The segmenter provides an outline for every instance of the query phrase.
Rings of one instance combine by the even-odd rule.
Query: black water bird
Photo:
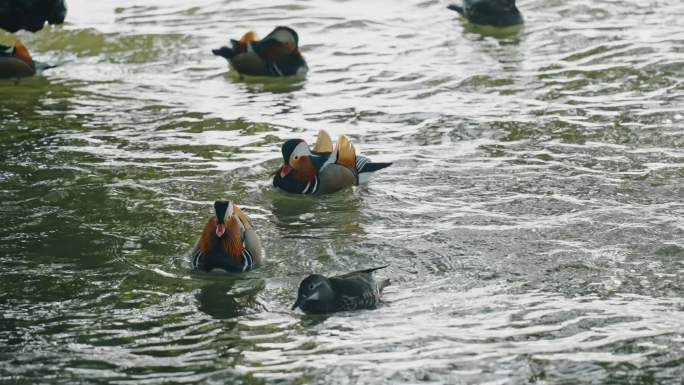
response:
[[[390,284],[389,278],[377,283],[373,277],[373,272],[388,267],[383,266],[369,269],[357,271],[338,276],[328,277],[316,274],[310,275],[301,282],[298,291],[298,297],[291,309],[301,308],[305,313],[325,313],[364,309],[374,309],[381,301],[381,291]]]
[[[523,17],[516,5],[514,0],[463,0],[462,6],[454,4],[448,6],[448,8],[457,12],[470,22],[475,24],[499,27],[509,27],[521,24],[523,23]]]
[[[10,32],[15,32],[21,29],[35,32],[43,28],[46,22],[50,24],[59,24],[63,23],[66,15],[66,5],[64,0],[0,0],[0,28]]]

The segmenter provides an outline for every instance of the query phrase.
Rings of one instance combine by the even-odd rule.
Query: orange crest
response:
[[[29,64],[33,64],[33,61],[31,56],[28,50],[24,44],[19,40],[17,40],[14,47],[14,55],[19,59]]]

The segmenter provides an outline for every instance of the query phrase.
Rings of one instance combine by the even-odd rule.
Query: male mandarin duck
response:
[[[310,275],[301,282],[298,291],[298,296],[291,310],[299,308],[308,313],[324,313],[364,309],[374,309],[381,301],[381,294],[384,288],[390,284],[389,278],[378,283],[373,278],[373,272],[388,266],[383,266],[364,270],[357,271],[343,275],[328,278],[317,274]]]
[[[208,272],[217,269],[229,272],[242,272],[250,270],[263,262],[263,254],[260,240],[256,233],[250,220],[236,205],[228,201],[216,201],[214,205],[215,215],[211,217],[204,227],[203,231],[192,253],[192,269]]]
[[[17,40],[15,44],[12,47],[0,45],[0,78],[16,78],[32,76],[36,73],[36,66],[28,50],[21,41]]]
[[[309,194],[318,194],[331,193],[346,187],[366,182],[372,173],[391,165],[392,163],[371,162],[369,158],[357,155],[354,146],[345,135],[340,136],[335,148],[329,134],[322,129],[318,135],[317,141],[312,150],[303,139],[291,139],[286,141],[281,148],[284,164],[274,174],[273,185],[290,193]]]
[[[523,18],[515,3],[515,0],[463,0],[463,6],[453,4],[448,6],[448,8],[457,12],[470,22],[475,24],[492,26],[497,27],[508,27],[521,24],[523,23]]]
[[[308,67],[298,48],[299,37],[297,33],[289,27],[279,26],[263,39],[259,40],[258,35],[252,31],[246,33],[239,41],[231,39],[231,47],[222,47],[211,51],[216,55],[226,58],[234,69],[242,75],[279,77],[304,74],[308,71]]]

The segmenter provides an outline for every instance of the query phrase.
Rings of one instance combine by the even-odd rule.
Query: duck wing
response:
[[[338,140],[337,145],[337,150],[338,154],[337,163],[347,167],[357,173],[356,162],[356,152],[355,148],[348,137],[345,135],[341,135]]]
[[[351,310],[375,308],[380,301],[380,292],[381,288],[374,280],[372,276],[373,271],[386,267],[386,266],[357,271],[339,276],[329,278],[331,286],[335,293],[335,304],[338,310]]]
[[[383,265],[385,266],[381,266],[362,270],[355,271],[338,276],[333,277],[330,279],[335,278],[340,278],[342,279],[358,275],[363,276],[373,276],[370,274],[376,271],[389,267],[389,265]]]
[[[331,153],[333,150],[333,143],[329,134],[325,130],[321,129],[318,134],[316,142],[311,152],[320,153]]]

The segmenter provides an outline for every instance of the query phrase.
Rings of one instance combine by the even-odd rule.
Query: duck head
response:
[[[320,309],[328,307],[334,301],[334,292],[330,284],[329,279],[321,275],[313,274],[304,279],[300,284],[296,301],[292,307],[293,310],[299,307],[303,310],[307,309],[316,308]]]
[[[290,139],[283,144],[281,150],[284,164],[280,170],[280,174],[281,178],[285,178],[294,171],[297,171],[293,176],[305,179],[302,181],[307,181],[315,175],[315,169],[309,157],[312,155],[307,143],[301,139]]]
[[[216,247],[220,247],[222,251],[236,258],[241,257],[244,248],[242,240],[242,228],[240,221],[235,212],[233,203],[229,201],[215,201],[214,206],[215,215],[211,217],[205,226],[200,241],[200,252],[205,255]]]
[[[291,52],[298,50],[298,33],[291,28],[283,26],[278,26],[265,38],[272,39],[286,47]]]
[[[232,202],[228,201],[216,201],[214,204],[214,208],[216,220],[215,235],[220,238],[225,234],[226,228],[226,218],[230,219],[234,213],[234,208]]]

